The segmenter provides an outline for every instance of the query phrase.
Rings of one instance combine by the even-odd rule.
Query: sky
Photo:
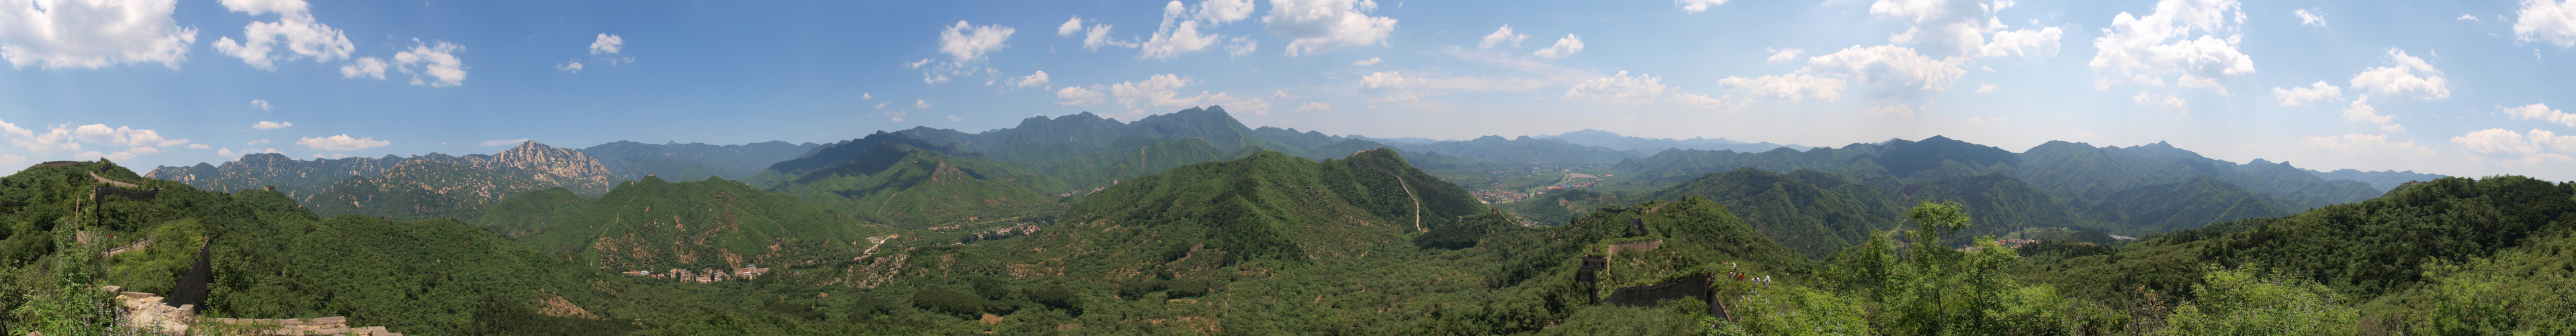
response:
[[[276,152],[299,158],[498,152],[524,139],[574,149],[614,141],[734,144],[768,141],[829,142],[920,126],[974,132],[1015,126],[1024,118],[1088,112],[1124,120],[1219,104],[1245,123],[1345,135],[1449,139],[1552,134],[1591,128],[1645,137],[1701,137],[1825,146],[1942,136],[2019,151],[2053,140],[2119,147],[2164,142],[2218,159],[2286,161],[2307,169],[2405,170],[2462,176],[2513,174],[2576,181],[2576,69],[2576,4],[2565,0],[2421,1],[2033,1],[1857,0],[1421,1],[1279,0],[1097,1],[550,1],[0,0],[0,165],[105,158],[136,166],[220,163],[247,153]]]

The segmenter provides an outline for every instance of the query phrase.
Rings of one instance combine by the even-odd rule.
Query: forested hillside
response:
[[[866,221],[909,228],[1033,220],[1062,210],[1060,195],[1049,195],[1065,186],[1049,177],[1022,172],[1009,165],[990,161],[975,153],[955,154],[954,150],[889,133],[880,133],[864,138],[827,145],[797,159],[781,162],[746,182],[758,188],[787,195]]]
[[[692,181],[715,177],[731,180],[741,180],[757,174],[771,164],[795,158],[821,145],[813,143],[792,144],[780,141],[774,141],[736,145],[713,145],[701,143],[685,143],[648,144],[629,141],[617,141],[584,148],[581,152],[598,160],[620,180],[639,180],[646,176],[658,176],[666,180]]]
[[[577,263],[610,271],[661,271],[671,269],[743,269],[755,265],[804,264],[855,257],[871,237],[888,236],[894,229],[859,222],[824,208],[783,195],[758,190],[740,182],[711,178],[702,181],[673,183],[649,175],[642,180],[624,183],[598,199],[583,199],[561,188],[525,193],[495,205],[472,223],[479,227],[504,234],[530,248],[551,254],[576,256]]]

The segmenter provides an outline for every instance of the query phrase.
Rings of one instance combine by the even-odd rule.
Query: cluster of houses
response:
[[[660,279],[706,283],[737,279],[753,279],[766,273],[771,269],[754,265],[734,268],[729,272],[710,268],[691,270],[674,268],[659,274],[648,271],[637,271],[621,272],[621,274],[629,276],[650,277]]]
[[[956,243],[966,243],[985,240],[1000,239],[1032,234],[1042,229],[1033,223],[1021,222],[1010,226],[974,232],[972,236],[960,237]]]
[[[1518,191],[1506,190],[1479,190],[1475,191],[1470,191],[1472,195],[1482,202],[1488,204],[1508,203],[1529,198],[1529,195]]]

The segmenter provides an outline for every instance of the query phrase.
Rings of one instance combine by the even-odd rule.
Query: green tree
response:
[[[2200,298],[2177,307],[2167,321],[2168,327],[2153,334],[2162,335],[2354,335],[2360,310],[2340,304],[2332,289],[2308,280],[2275,273],[2267,273],[2258,268],[2223,270],[2208,265],[2204,282],[2196,287]]]

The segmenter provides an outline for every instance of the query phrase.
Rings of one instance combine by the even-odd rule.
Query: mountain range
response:
[[[2019,152],[1942,137],[1812,148],[1706,139],[1646,139],[1588,130],[1552,136],[1445,141],[1367,138],[1242,124],[1218,106],[1123,122],[1090,114],[1029,118],[1018,127],[977,132],[916,128],[821,144],[759,143],[729,146],[616,142],[576,151],[527,142],[497,154],[298,160],[272,154],[137,175],[107,161],[40,164],[0,181],[0,294],[0,311],[71,313],[0,315],[13,328],[77,319],[113,321],[117,311],[81,313],[109,295],[72,295],[104,283],[151,291],[183,291],[193,263],[211,269],[203,318],[292,318],[331,316],[416,334],[1180,334],[1184,333],[1471,334],[1783,334],[1819,330],[1902,335],[1937,329],[1969,334],[2171,332],[2240,321],[2376,326],[2415,333],[2556,330],[2576,307],[2562,303],[2576,202],[2570,185],[2510,176],[2468,179],[2404,172],[2317,171],[2265,160],[2236,164],[2159,143],[2122,148],[2054,141]],[[1511,191],[1487,175],[1577,176],[1615,187],[1570,184],[1510,203],[1483,204],[1474,193]],[[1681,299],[1631,308],[1641,296]]]

